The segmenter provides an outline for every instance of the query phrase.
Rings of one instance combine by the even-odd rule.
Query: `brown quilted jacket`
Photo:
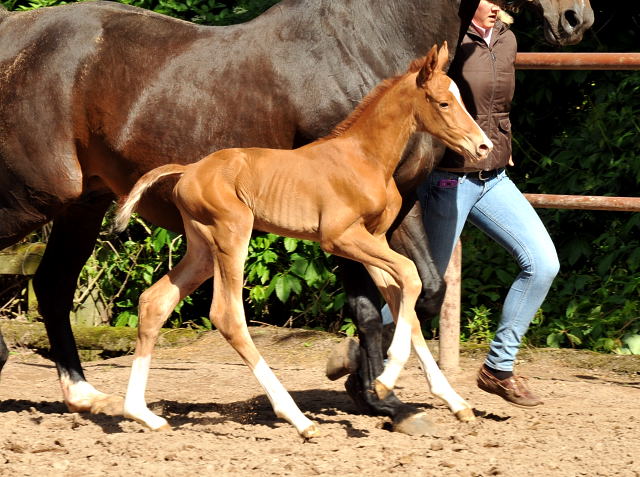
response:
[[[470,113],[494,144],[494,148],[486,160],[474,163],[448,149],[437,168],[458,171],[491,170],[507,166],[511,153],[511,125],[509,116],[515,85],[515,61],[517,44],[515,36],[504,23],[498,21],[495,26],[489,46],[471,25],[461,43],[448,73],[458,85],[463,100]]]

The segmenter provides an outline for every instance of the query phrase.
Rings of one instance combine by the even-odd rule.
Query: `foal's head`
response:
[[[408,73],[417,73],[416,80],[417,89],[414,107],[419,130],[426,131],[441,141],[448,147],[458,153],[473,160],[481,160],[487,157],[493,146],[489,139],[468,113],[460,97],[459,91],[455,83],[444,73],[443,68],[448,63],[448,49],[446,41],[439,50],[435,44],[426,57],[414,61],[410,67]]]

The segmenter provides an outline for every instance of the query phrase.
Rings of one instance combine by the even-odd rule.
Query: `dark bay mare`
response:
[[[140,296],[138,338],[124,408],[124,415],[142,422],[152,429],[168,428],[168,422],[149,410],[144,397],[153,349],[161,328],[177,304],[211,276],[214,280],[213,299],[209,316],[214,325],[240,355],[264,389],[276,414],[291,423],[304,439],[318,435],[317,425],[304,416],[257,350],[248,331],[243,306],[243,270],[253,229],[319,242],[322,250],[363,264],[394,313],[397,322],[384,371],[375,381],[375,392],[382,400],[392,391],[413,347],[423,367],[429,387],[461,420],[473,418],[472,407],[454,391],[436,364],[424,339],[415,308],[422,284],[415,265],[407,258],[389,248],[386,234],[401,208],[402,199],[393,177],[409,138],[417,131],[428,132],[473,162],[486,158],[493,145],[462,104],[457,86],[442,71],[449,60],[446,42],[438,51],[435,45],[426,57],[414,61],[404,74],[381,82],[330,135],[293,150],[265,148],[234,148],[219,150],[192,164],[168,164],[151,170],[136,183],[117,214],[116,224],[119,229],[125,228],[136,205],[150,187],[164,176],[181,176],[172,192],[172,199],[180,211],[187,239],[187,252],[179,264]]]
[[[93,248],[105,212],[115,197],[126,195],[137,179],[150,169],[178,158],[188,164],[220,148],[258,146],[276,148],[294,148],[329,133],[379,80],[402,71],[410,61],[445,39],[453,49],[475,10],[478,0],[284,0],[250,23],[226,27],[204,27],[112,2],[88,2],[19,13],[0,9],[0,248],[7,247],[51,220],[53,227],[44,257],[33,282],[59,374],[64,400],[70,410],[99,412],[121,407],[121,401],[98,391],[85,380],[68,318],[78,274]],[[409,211],[414,204],[415,168],[427,173],[443,149],[426,134],[414,135],[407,150],[395,177],[405,201],[399,217],[407,216],[401,229],[392,238],[392,246],[410,257],[417,265],[423,284],[423,304],[438,303],[442,284],[430,262],[419,212]],[[362,363],[358,377],[360,389],[368,389],[382,369],[381,327],[375,290],[366,277],[350,276],[345,282],[361,333]],[[539,0],[545,17],[559,19],[544,26],[558,42],[574,42],[589,25],[592,12],[588,5],[563,13],[559,8],[566,0]],[[179,215],[169,199],[170,185],[160,185],[145,196],[138,209],[147,220],[174,230],[182,230]],[[376,412],[395,416],[408,408],[392,395],[380,402],[368,391],[363,398]],[[6,348],[0,339],[0,366],[6,359]],[[344,273],[363,273],[362,268],[349,265]]]

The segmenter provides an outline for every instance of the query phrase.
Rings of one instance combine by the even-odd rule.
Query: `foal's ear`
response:
[[[438,66],[438,56],[437,45],[434,45],[429,52],[425,58],[422,66],[418,74],[416,80],[416,85],[421,89],[431,76]]]
[[[449,61],[449,54],[448,45],[446,41],[445,40],[442,46],[438,52],[437,65],[437,69],[443,71],[444,69],[447,65]]]

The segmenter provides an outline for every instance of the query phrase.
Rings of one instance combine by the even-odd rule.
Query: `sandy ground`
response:
[[[68,413],[61,401],[56,374],[51,362],[26,350],[14,350],[0,382],[0,476],[76,476],[315,475],[525,476],[640,476],[640,357],[601,356],[583,352],[531,350],[522,351],[518,371],[530,377],[530,385],[545,398],[545,405],[532,411],[516,408],[476,388],[473,377],[482,360],[481,352],[466,352],[461,359],[462,371],[449,378],[456,390],[474,406],[477,420],[470,424],[457,423],[446,407],[431,396],[414,357],[399,381],[398,395],[404,400],[423,407],[438,426],[439,436],[413,437],[391,432],[387,418],[360,415],[343,390],[343,380],[331,382],[324,377],[325,358],[339,338],[328,334],[267,328],[252,331],[258,347],[303,411],[320,425],[322,436],[305,443],[290,425],[276,418],[259,386],[235,353],[215,332],[186,347],[157,350],[146,396],[153,409],[167,417],[174,429],[166,432],[150,432],[137,423],[116,417]],[[102,391],[124,395],[131,356],[86,363],[86,378]]]

